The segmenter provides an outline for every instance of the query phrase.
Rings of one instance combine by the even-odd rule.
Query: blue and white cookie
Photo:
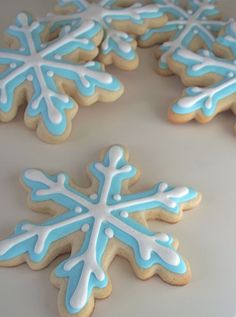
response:
[[[173,72],[180,76],[185,86],[189,87],[184,92],[182,97],[176,101],[169,111],[169,118],[172,122],[181,123],[187,122],[194,119],[202,123],[206,123],[210,121],[219,113],[224,111],[231,110],[235,115],[236,111],[236,25],[236,21],[230,21],[221,32],[214,45],[212,52],[207,50],[201,50],[195,53],[183,48],[176,50],[169,60],[169,65]]]
[[[193,51],[196,51],[203,48],[211,50],[216,36],[225,24],[223,21],[220,21],[220,13],[215,0],[189,0],[187,7],[181,7],[179,0],[153,0],[154,3],[158,4],[160,11],[169,17],[169,21],[161,28],[152,28],[139,38],[139,45],[142,47],[148,47],[155,44],[160,44],[156,52],[156,56],[159,60],[158,65],[158,72],[162,75],[171,75],[172,73],[168,65],[168,58],[177,48],[187,48]]]
[[[65,26],[55,40],[48,42],[49,35],[49,28],[47,23],[34,21],[31,15],[26,13],[19,13],[15,24],[9,27],[6,33],[8,38],[9,49],[0,49],[0,121],[8,122],[14,119],[20,106],[25,103],[26,107],[24,119],[26,126],[35,130],[40,138],[46,142],[55,143],[65,140],[70,135],[72,120],[78,111],[79,105],[90,105],[98,101],[110,102],[115,100],[123,93],[123,88],[120,82],[113,76],[105,72],[103,65],[92,60],[98,55],[98,46],[102,39],[103,32],[101,26],[96,22],[89,20],[77,23],[72,26]]]
[[[182,257],[178,251],[178,242],[170,234],[150,231],[147,220],[159,220],[174,223],[182,218],[184,210],[191,209],[199,204],[201,196],[198,192],[191,188],[184,186],[175,187],[163,182],[157,183],[145,191],[131,192],[130,187],[139,179],[139,172],[137,168],[129,163],[127,151],[121,146],[115,145],[103,151],[100,159],[87,166],[92,185],[88,188],[80,188],[73,183],[68,175],[64,173],[50,175],[38,169],[27,169],[22,176],[22,181],[28,192],[28,201],[31,208],[37,211],[48,214],[48,219],[43,222],[36,224],[26,221],[19,223],[12,234],[0,241],[0,266],[14,266],[27,262],[32,269],[39,270],[45,267],[60,255],[69,254],[55,266],[51,276],[52,283],[60,289],[58,303],[60,317],[89,317],[93,312],[96,299],[102,299],[108,297],[111,293],[111,279],[109,275],[109,267],[116,256],[122,256],[130,263],[136,275],[141,279],[145,280],[157,275],[167,283],[175,285],[184,285],[190,280],[191,274],[190,267],[187,260]]]
[[[46,20],[51,23],[51,31],[54,32],[59,28],[65,25],[72,25],[80,21],[85,21],[87,18],[97,22],[103,30],[103,39],[99,48],[99,52],[98,59],[106,65],[113,64],[124,70],[130,70],[135,69],[138,65],[138,56],[136,50],[137,43],[136,41],[136,37],[145,33],[150,28],[163,26],[167,21],[167,16],[159,10],[158,4],[150,4],[144,5],[140,3],[136,3],[132,0],[125,1],[123,0],[100,0],[96,1],[78,0],[58,0],[58,4],[56,7],[56,14],[49,14]]]

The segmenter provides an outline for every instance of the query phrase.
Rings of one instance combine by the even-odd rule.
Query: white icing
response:
[[[195,104],[199,102],[206,97],[205,106],[207,109],[211,109],[213,106],[213,97],[214,97],[216,93],[220,92],[222,90],[226,89],[231,86],[236,84],[236,76],[230,80],[226,82],[220,84],[215,87],[205,88],[203,91],[203,88],[201,94],[195,96],[187,96],[182,98],[178,103],[178,105],[182,108],[191,108],[193,104]]]
[[[48,238],[49,234],[56,230],[57,229],[65,227],[69,225],[85,219],[88,219],[89,215],[90,214],[83,214],[85,215],[80,215],[76,217],[71,218],[56,224],[48,226],[43,226],[45,227],[34,225],[26,224],[22,226],[22,230],[27,231],[21,235],[20,239],[18,236],[8,238],[8,239],[0,241],[0,255],[2,256],[12,248],[13,248],[15,244],[23,242],[28,240],[33,237],[37,236],[37,242],[36,242],[34,251],[37,254],[41,253],[44,248],[47,237]]]
[[[124,218],[128,218],[129,216],[128,212],[124,211],[121,211],[120,214],[121,217]]]
[[[193,71],[197,72],[209,67],[215,68],[226,69],[230,69],[226,76],[230,79],[228,81],[219,83],[219,84],[212,87],[201,89],[203,88],[197,87],[193,87],[192,91],[198,95],[194,96],[186,96],[181,99],[178,103],[179,107],[187,109],[192,107],[192,105],[197,103],[206,98],[205,105],[206,109],[210,109],[214,106],[213,99],[216,94],[225,89],[235,84],[236,84],[236,65],[227,60],[221,60],[214,57],[212,58],[209,52],[204,51],[204,56],[198,54],[190,51],[186,49],[181,49],[176,53],[180,56],[189,60],[197,61],[198,63],[193,66],[192,69]]]
[[[69,259],[65,262],[64,269],[67,271],[71,271],[79,262],[84,262],[84,266],[82,275],[80,279],[80,282],[74,292],[70,300],[71,307],[78,308],[86,306],[88,295],[88,287],[90,277],[93,272],[98,280],[103,281],[105,277],[105,273],[104,272],[97,262],[96,255],[96,249],[97,241],[102,223],[102,220],[97,220],[94,224],[89,246],[88,250],[83,255]]]
[[[121,195],[117,194],[115,195],[114,195],[113,199],[118,202],[119,200],[120,202],[122,198]]]
[[[91,200],[95,200],[99,197],[98,196],[95,192],[94,194],[91,194],[90,197]]]
[[[129,224],[123,220],[129,216],[128,208],[137,206],[138,207],[144,204],[144,210],[149,203],[158,202],[163,204],[163,208],[172,208],[177,206],[175,199],[179,198],[183,198],[189,193],[189,189],[185,187],[170,189],[166,183],[159,184],[155,193],[142,198],[137,193],[137,198],[132,198],[122,201],[122,195],[118,194],[120,198],[112,205],[108,205],[109,196],[114,178],[124,173],[129,173],[134,169],[126,163],[122,166],[124,155],[123,149],[119,146],[114,146],[108,150],[108,162],[104,164],[100,162],[93,165],[103,176],[102,189],[100,194],[93,194],[89,197],[70,190],[66,175],[62,173],[52,179],[39,170],[27,170],[24,175],[25,180],[42,184],[46,188],[35,191],[33,195],[53,201],[53,195],[61,195],[61,198],[69,199],[78,204],[75,210],[75,214],[69,218],[49,225],[38,225],[26,224],[22,225],[23,233],[6,239],[0,242],[0,255],[3,255],[17,244],[26,241],[31,238],[37,237],[34,249],[36,254],[40,254],[44,249],[48,237],[53,231],[67,226],[73,224],[81,224],[81,230],[87,237],[88,244],[82,254],[73,255],[66,260],[63,267],[65,271],[71,271],[78,263],[83,263],[83,269],[81,273],[80,279],[70,299],[70,303],[73,308],[78,309],[84,308],[87,302],[90,279],[93,273],[99,281],[103,281],[106,277],[100,263],[98,263],[97,248],[101,234],[109,239],[115,237],[127,244],[120,238],[119,233],[127,234],[129,238],[137,244],[141,258],[145,261],[149,261],[155,252],[164,263],[174,266],[179,266],[181,259],[177,252],[169,246],[157,242],[168,242],[172,240],[168,235],[161,233],[154,235],[148,234],[139,229],[139,225],[132,226],[131,219]],[[119,218],[112,213],[119,210],[121,218]],[[83,213],[84,207],[87,211]]]
[[[115,9],[115,8],[110,9],[101,1],[98,3],[91,3],[87,1],[83,1],[83,5],[85,9],[81,11],[78,9],[77,11],[66,16],[64,15],[58,15],[50,14],[48,20],[51,22],[57,22],[66,20],[67,18],[72,21],[80,18],[84,21],[85,20],[92,20],[97,22],[102,26],[105,31],[106,35],[104,40],[102,44],[102,49],[106,50],[110,47],[109,42],[111,39],[118,45],[119,49],[125,53],[129,53],[132,49],[132,45],[127,41],[128,37],[126,33],[115,30],[112,25],[113,19],[116,20],[115,17],[122,17],[126,16],[128,20],[132,18],[137,20],[141,20],[141,13],[155,13],[159,10],[157,5],[153,4],[145,5],[145,6],[140,3],[137,3],[133,5],[128,7]],[[128,28],[127,30],[128,34],[129,32]],[[68,2],[64,2],[65,4]]]
[[[11,26],[11,29],[17,32],[23,32],[29,48],[29,54],[25,55],[14,53],[9,50],[8,52],[0,52],[0,58],[7,58],[22,62],[22,66],[20,66],[15,69],[10,74],[0,81],[1,92],[0,97],[0,102],[3,104],[7,102],[7,88],[9,83],[17,76],[32,68],[34,71],[34,77],[36,77],[40,87],[41,93],[32,103],[32,109],[38,109],[44,98],[50,120],[50,121],[58,125],[63,119],[62,115],[52,102],[52,98],[56,97],[66,103],[70,101],[69,97],[52,91],[47,87],[42,70],[42,66],[58,69],[63,71],[65,67],[64,63],[58,63],[62,58],[60,55],[56,54],[55,61],[47,60],[46,57],[54,51],[67,43],[71,42],[76,38],[88,31],[94,26],[94,22],[90,21],[86,21],[81,24],[79,28],[69,34],[65,33],[71,31],[67,28],[64,28],[65,36],[58,39],[54,42],[46,45],[43,42],[41,46],[42,51],[37,51],[32,32],[40,24],[34,23],[28,27],[27,16],[24,12],[18,15],[18,19],[23,25],[23,27]],[[89,87],[90,84],[86,77],[87,76],[105,84],[112,83],[113,79],[111,75],[103,72],[94,71],[86,68],[90,64],[78,65],[66,64],[67,69],[77,73],[85,87]],[[48,71],[48,76],[53,77],[54,75],[52,71]],[[26,50],[23,47],[19,49],[21,53]],[[88,40],[84,38],[84,42],[88,43]],[[83,39],[80,39],[83,43]]]
[[[84,224],[81,229],[84,233],[88,232],[90,228],[89,224]]]
[[[106,228],[105,231],[106,236],[110,239],[112,239],[114,236],[114,231],[110,228]]]
[[[77,213],[81,213],[82,212],[82,208],[79,206],[75,208],[75,212]]]
[[[206,34],[209,39],[213,42],[215,41],[214,36],[207,30],[211,29],[211,25],[215,24],[216,21],[212,21],[207,20],[206,17],[200,17],[203,13],[215,8],[213,4],[198,1],[197,4],[199,8],[194,12],[191,10],[186,11],[169,0],[165,0],[165,4],[158,4],[160,8],[167,6],[174,11],[178,12],[181,16],[179,20],[171,20],[166,24],[169,26],[173,25],[177,25],[177,28],[182,31],[176,38],[168,43],[169,50],[163,53],[161,57],[161,62],[166,63],[169,55],[175,52],[178,48],[182,47],[182,44],[185,38],[192,32],[196,35],[199,35],[199,30]],[[224,22],[217,21],[217,24],[218,23],[224,25]]]
[[[118,44],[119,49],[125,53],[129,53],[132,51],[132,47],[129,42],[127,42],[128,37],[129,37],[126,33],[110,29],[106,31],[106,36],[103,42],[102,41],[102,46],[103,50],[107,50],[110,46],[109,42],[112,38],[113,42],[114,40],[117,46]]]

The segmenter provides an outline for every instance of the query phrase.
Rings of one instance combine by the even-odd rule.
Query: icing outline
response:
[[[139,37],[139,44],[144,47],[156,44],[161,44],[157,52],[157,57],[159,60],[158,66],[160,71],[164,74],[169,74],[171,71],[168,65],[168,58],[177,48],[191,48],[194,41],[194,50],[196,51],[201,48],[204,48],[210,50],[212,49],[215,38],[214,34],[218,34],[219,32],[226,23],[222,21],[217,21],[214,19],[221,14],[215,4],[216,1],[212,0],[189,0],[187,10],[181,7],[178,0],[153,0],[153,2],[158,4],[161,12],[168,15],[170,19],[163,27],[150,29],[143,35]],[[199,40],[199,44],[197,45],[195,40]]]
[[[47,19],[51,24],[51,31],[53,32],[57,29],[65,25],[71,25],[77,21],[89,19],[97,22],[104,31],[104,37],[99,49],[100,49],[99,59],[106,65],[114,63],[118,68],[126,69],[127,65],[129,69],[136,68],[137,61],[136,44],[135,37],[138,35],[143,34],[148,27],[160,24],[159,20],[167,21],[163,14],[160,12],[158,6],[154,4],[144,5],[140,3],[136,3],[129,6],[130,1],[128,1],[125,7],[119,5],[119,1],[100,0],[95,3],[89,3],[89,1],[83,0],[58,0],[58,5],[56,8],[57,14],[49,14]],[[127,23],[127,27],[124,24],[122,28],[114,23],[120,23],[122,22]]]
[[[225,102],[224,108],[222,107],[222,103],[225,99],[233,97],[236,91],[236,50],[235,46],[236,40],[236,21],[230,21],[226,26],[224,30],[217,39],[212,53],[206,50],[200,50],[197,54],[184,49],[178,49],[173,55],[171,59],[173,64],[173,71],[176,71],[181,77],[180,73],[183,66],[186,70],[186,75],[188,79],[184,81],[189,87],[184,92],[184,96],[173,105],[170,112],[178,116],[180,120],[186,115],[190,115],[190,119],[194,118],[201,122],[208,122],[218,113],[229,109],[231,108],[235,113],[235,107],[231,100]],[[208,83],[204,85],[204,78],[209,78]],[[193,80],[196,86],[190,87]],[[204,87],[197,87],[198,83]],[[182,79],[184,80],[185,75],[183,73]],[[216,76],[214,80],[211,75]],[[179,65],[177,69],[174,65]]]
[[[0,120],[5,121],[10,121],[15,117],[19,104],[14,101],[16,91],[19,86],[27,84],[34,88],[31,94],[29,88],[26,88],[26,98],[28,104],[25,113],[26,124],[31,128],[35,128],[43,125],[53,140],[55,141],[65,133],[70,124],[70,120],[67,116],[68,111],[78,112],[77,106],[71,95],[70,91],[58,81],[68,80],[75,85],[79,96],[81,105],[94,103],[96,100],[90,99],[96,94],[98,88],[103,92],[118,94],[122,92],[122,85],[117,79],[108,73],[104,72],[103,65],[94,61],[89,61],[78,64],[78,60],[70,61],[66,60],[67,56],[73,53],[78,52],[77,56],[83,53],[91,55],[90,58],[96,56],[97,52],[97,48],[93,40],[101,31],[100,26],[93,21],[84,21],[73,26],[67,26],[63,28],[59,36],[56,40],[44,43],[41,38],[44,33],[47,29],[47,24],[42,22],[34,21],[30,14],[23,12],[18,14],[15,25],[8,27],[7,34],[10,38],[19,43],[20,47],[16,49],[0,49],[0,67],[5,67],[0,74]],[[99,94],[96,99],[103,99]],[[45,141],[49,141],[46,136]]]
[[[64,173],[50,176],[40,170],[34,169],[25,170],[21,179],[29,191],[29,198],[34,208],[42,212],[42,202],[45,207],[50,206],[50,213],[53,217],[38,225],[28,222],[24,222],[17,225],[14,233],[0,242],[0,265],[8,265],[12,261],[19,264],[26,261],[35,269],[40,269],[48,265],[52,259],[52,255],[48,257],[52,245],[59,241],[62,248],[62,241],[66,241],[72,234],[83,232],[84,236],[81,248],[77,247],[80,237],[74,234],[72,242],[72,254],[55,268],[52,276],[60,281],[66,280],[66,288],[64,301],[67,314],[71,315],[83,312],[92,296],[94,289],[104,289],[108,287],[109,279],[103,263],[103,258],[110,240],[116,239],[124,249],[130,248],[132,256],[138,268],[144,270],[161,266],[162,270],[180,277],[186,275],[187,267],[185,260],[177,253],[173,237],[163,233],[153,233],[145,224],[144,218],[148,219],[151,213],[159,210],[159,218],[164,220],[167,213],[170,221],[176,221],[176,215],[180,216],[181,212],[192,202],[191,208],[199,202],[199,194],[191,188],[170,186],[163,182],[146,191],[138,193],[124,193],[123,191],[128,183],[138,175],[138,170],[128,163],[125,151],[123,147],[116,145],[109,148],[104,155],[102,160],[93,162],[88,169],[96,184],[96,191],[93,183],[89,195],[84,193],[72,186],[68,175]],[[60,253],[57,247],[57,251],[53,258],[57,257]],[[156,273],[151,271],[150,277]],[[139,212],[140,218],[136,218]]]

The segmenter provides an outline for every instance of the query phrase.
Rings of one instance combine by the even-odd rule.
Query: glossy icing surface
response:
[[[61,9],[61,13],[66,13],[68,14],[50,14],[48,19],[52,24],[52,30],[58,27],[69,24],[69,25],[81,20],[83,21],[89,19],[97,22],[104,29],[104,38],[100,48],[100,53],[105,56],[110,53],[114,54],[127,61],[131,61],[136,58],[136,54],[133,43],[134,41],[135,28],[130,29],[130,23],[137,26],[142,25],[148,20],[162,17],[163,15],[159,10],[158,6],[154,4],[144,5],[140,3],[136,3],[131,6],[123,8],[115,6],[119,1],[100,0],[95,3],[91,3],[85,0],[58,0],[59,8]],[[113,24],[116,22],[123,22],[124,24],[122,31]],[[68,13],[66,8],[73,5],[74,11]]]
[[[64,133],[68,125],[66,112],[76,106],[74,101],[64,88],[58,85],[56,78],[73,81],[79,94],[85,98],[92,96],[96,93],[97,88],[109,91],[119,91],[121,85],[119,81],[111,75],[104,72],[101,64],[93,61],[78,64],[78,62],[68,61],[65,57],[73,53],[81,51],[89,53],[96,51],[96,46],[92,40],[101,30],[100,26],[96,23],[92,21],[86,21],[79,23],[73,27],[68,26],[63,29],[58,39],[48,43],[41,42],[42,35],[46,28],[46,24],[33,21],[32,15],[21,13],[17,15],[16,25],[10,27],[7,31],[7,35],[19,43],[19,49],[0,49],[0,66],[4,68],[0,75],[0,117],[5,118],[7,114],[12,113],[14,104],[14,98],[17,88],[21,85],[27,83],[33,87],[33,92],[31,97],[29,93],[27,95],[28,103],[25,114],[27,118],[32,119],[39,118],[49,133],[53,136],[59,136]]]
[[[76,247],[81,238],[74,236],[72,243],[74,252],[54,270],[54,275],[58,278],[66,278],[67,284],[65,299],[65,307],[69,315],[80,313],[86,306],[95,288],[101,289],[106,287],[108,283],[108,277],[103,267],[103,259],[108,247],[108,241],[115,238],[123,245],[125,249],[130,248],[137,266],[141,269],[149,269],[156,265],[160,266],[168,272],[181,275],[186,273],[186,264],[173,246],[173,238],[169,235],[162,233],[155,233],[134,219],[132,214],[142,213],[144,217],[146,213],[160,209],[173,217],[181,211],[181,206],[197,197],[197,192],[187,187],[173,187],[163,183],[156,184],[153,188],[144,192],[129,194],[122,192],[124,182],[136,177],[137,169],[126,161],[124,149],[120,146],[114,146],[108,149],[102,161],[96,161],[89,166],[90,173],[98,182],[97,190],[88,196],[71,186],[69,176],[63,173],[51,177],[39,170],[34,169],[26,170],[23,176],[23,182],[31,191],[30,198],[33,203],[45,202],[45,208],[50,201],[66,209],[64,213],[57,214],[55,207],[54,217],[38,225],[27,222],[18,224],[13,234],[0,242],[0,264],[16,259],[24,254],[31,262],[47,264],[45,260],[54,243],[58,241],[63,245],[63,241],[72,234],[78,232],[84,232],[82,247]],[[54,256],[61,254],[59,249]]]
[[[190,87],[186,89],[184,97],[174,104],[172,109],[174,113],[181,114],[186,114],[201,111],[204,116],[209,117],[213,116],[217,111],[220,104],[223,100],[235,94],[236,90],[236,49],[235,45],[236,41],[236,24],[234,21],[230,21],[227,25],[224,32],[217,38],[217,42],[220,46],[222,50],[230,50],[232,59],[231,60],[224,57],[220,57],[211,52],[204,50],[199,51],[197,54],[185,49],[178,49],[173,55],[173,60],[181,65],[186,67],[186,75],[190,78],[199,79],[199,86],[202,85],[202,77],[212,75],[210,74],[220,76],[218,81],[217,78],[212,85],[208,87]],[[228,109],[232,106],[231,102],[228,103]]]
[[[159,63],[159,67],[164,70],[168,69],[167,59],[177,48],[190,48],[193,42],[198,43],[199,41],[198,48],[204,47],[210,50],[215,40],[214,33],[218,33],[224,25],[224,22],[214,20],[219,14],[219,10],[218,10],[214,0],[192,0],[188,1],[188,7],[185,11],[179,4],[179,1],[173,0],[154,0],[154,2],[158,4],[161,12],[166,14],[170,17],[170,21],[160,28],[149,29],[145,34],[140,37],[140,42],[144,44],[157,36],[167,39],[160,47],[161,55]],[[161,44],[163,40],[157,41],[157,43]]]

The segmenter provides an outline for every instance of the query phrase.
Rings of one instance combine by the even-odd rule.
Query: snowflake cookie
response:
[[[144,5],[137,3],[130,5],[133,1],[113,0],[102,0],[91,2],[84,0],[58,0],[58,5],[56,8],[56,14],[49,14],[47,20],[52,23],[52,32],[64,25],[70,25],[82,20],[91,19],[97,22],[103,28],[104,32],[103,40],[100,46],[99,60],[106,65],[113,64],[122,69],[129,70],[136,68],[138,64],[138,57],[136,51],[136,42],[135,37],[144,33],[148,28],[161,26],[167,21],[167,17],[159,11],[158,6],[154,4]]]
[[[25,123],[29,128],[36,129],[38,136],[45,141],[55,143],[66,139],[71,131],[71,122],[78,110],[78,105],[90,105],[99,100],[104,101],[113,101],[121,95],[123,88],[119,81],[111,75],[105,72],[103,66],[99,63],[92,61],[98,53],[97,46],[100,42],[102,37],[102,30],[98,23],[91,21],[84,21],[71,26],[67,26],[62,29],[60,35],[56,40],[48,42],[44,41],[50,34],[46,23],[34,21],[31,15],[24,13],[18,13],[15,26],[10,26],[7,33],[10,49],[0,49],[0,120],[4,122],[11,121],[16,115],[18,108],[23,103],[27,104],[25,112]]]
[[[236,22],[231,20],[220,34],[214,46],[213,53],[206,50],[200,50],[197,54],[185,49],[178,49],[173,55],[170,61],[170,66],[174,72],[180,76],[184,84],[189,87],[184,91],[184,96],[173,105],[169,112],[169,117],[172,122],[183,123],[195,119],[202,123],[206,123],[213,119],[219,113],[231,109],[236,115],[236,100],[235,96],[236,92]]]
[[[90,316],[94,308],[96,298],[106,298],[111,292],[111,283],[108,273],[109,266],[116,255],[124,257],[129,261],[138,277],[142,279],[147,279],[156,274],[168,283],[178,285],[186,284],[191,276],[188,262],[177,253],[178,243],[169,235],[162,233],[154,233],[147,227],[147,219],[157,219],[174,223],[181,219],[183,211],[194,207],[200,202],[200,194],[187,187],[174,187],[162,182],[145,191],[138,193],[131,193],[128,188],[138,179],[139,173],[137,169],[128,163],[128,154],[123,147],[116,145],[103,152],[102,159],[89,165],[88,169],[91,180],[91,188],[82,189],[73,184],[68,175],[63,173],[51,176],[37,169],[30,169],[25,171],[22,180],[29,193],[29,201],[32,208],[40,212],[47,212],[52,218],[38,225],[28,222],[19,223],[12,234],[0,242],[0,266],[13,266],[27,262],[31,268],[38,270],[47,266],[53,259],[66,252],[71,252],[68,258],[59,264],[53,272],[51,278],[54,285],[60,289],[59,296],[59,310],[61,316]]]
[[[215,4],[216,0],[188,0],[188,8],[185,10],[179,6],[179,0],[152,0],[159,5],[160,11],[168,15],[170,19],[163,27],[150,29],[143,35],[139,39],[140,46],[145,47],[155,44],[162,44],[158,49],[156,55],[159,60],[158,67],[159,74],[168,75],[172,74],[168,66],[168,57],[178,48],[188,48],[191,50],[196,51],[201,48],[205,48],[211,50],[215,39],[214,35],[218,33],[224,25],[224,22],[215,20],[220,16],[219,11]]]

